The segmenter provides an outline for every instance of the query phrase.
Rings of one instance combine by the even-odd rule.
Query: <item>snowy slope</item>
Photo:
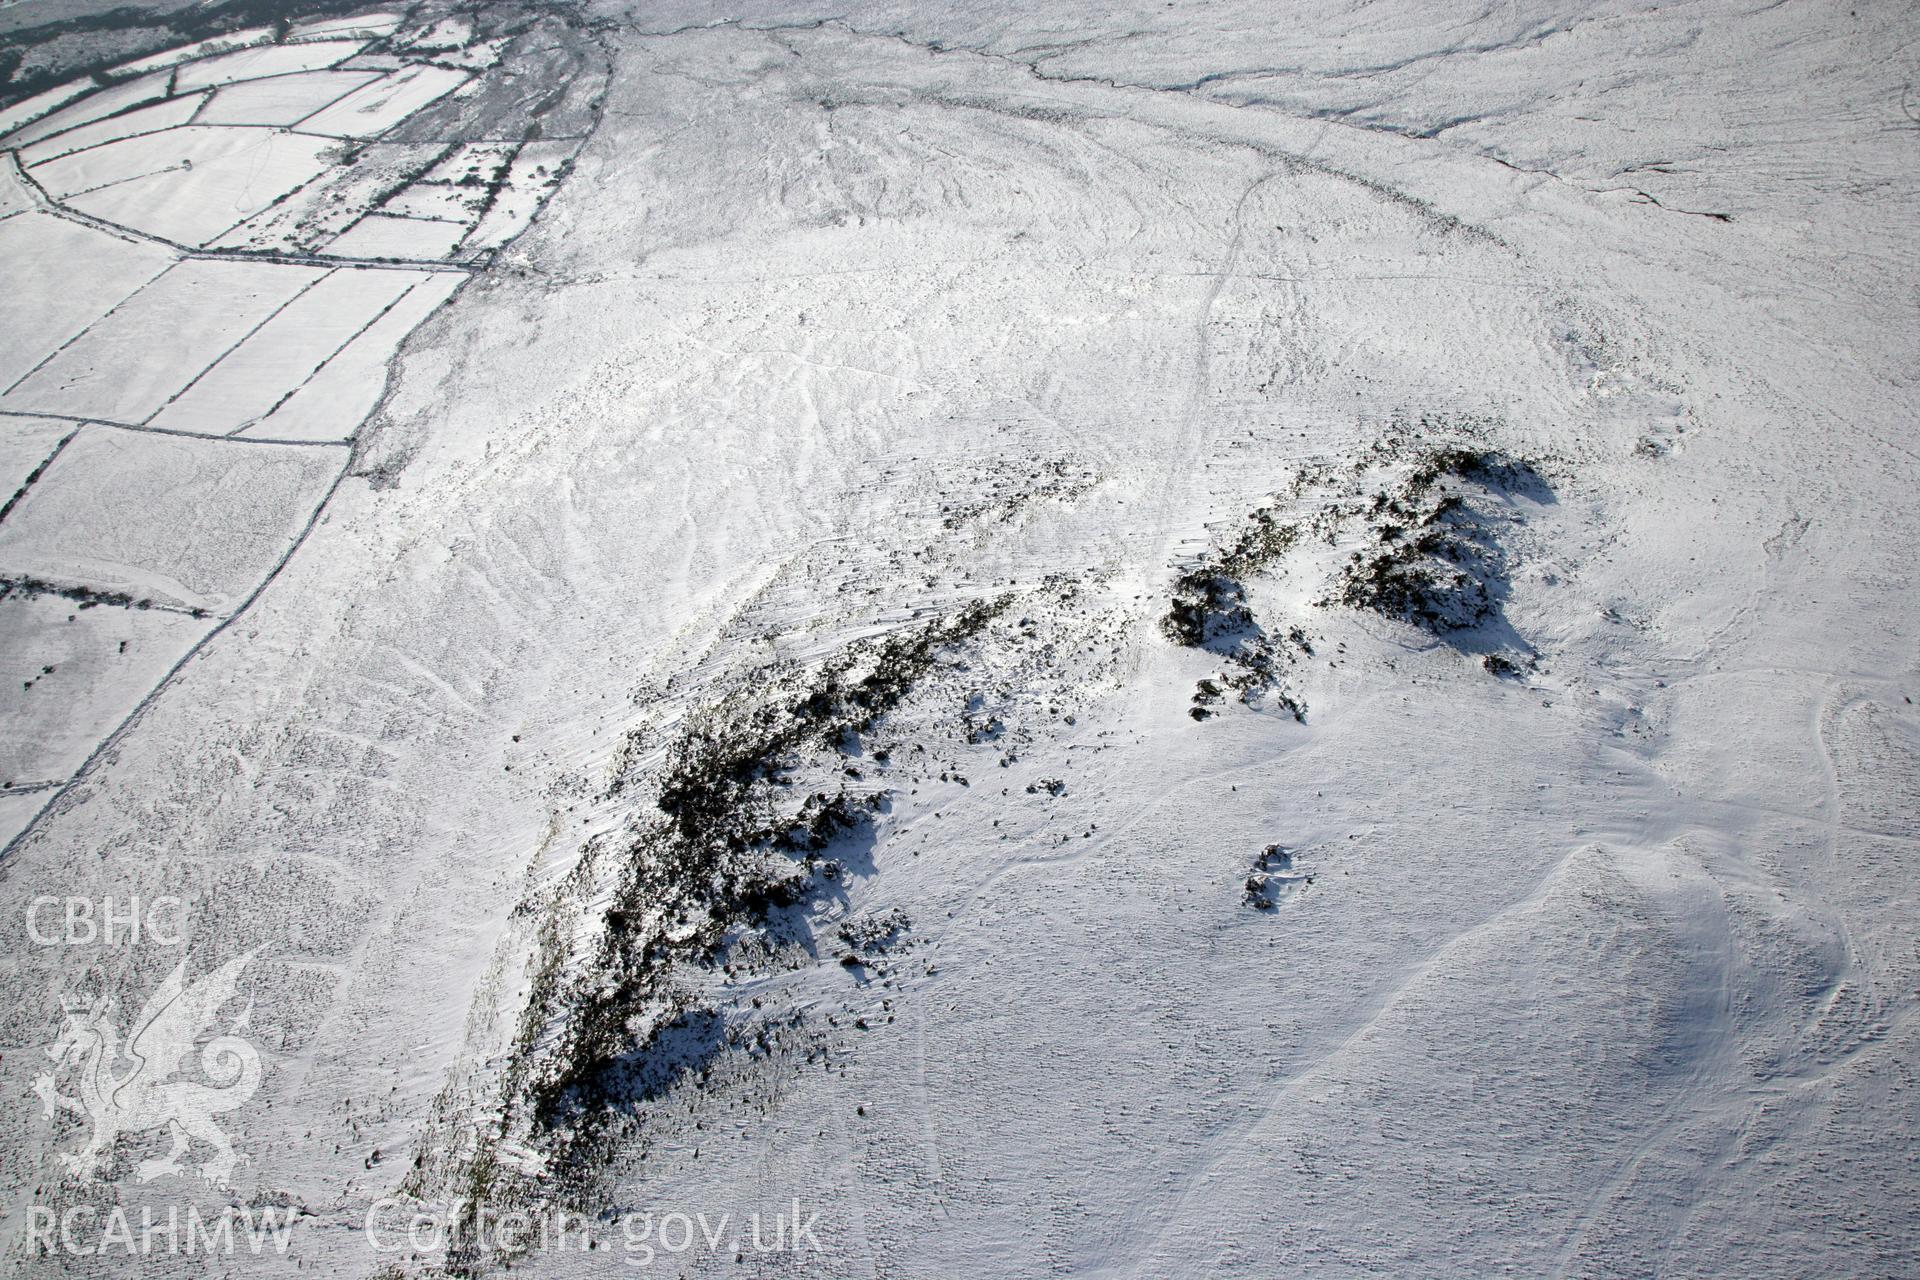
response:
[[[293,1206],[291,1248],[220,1260],[234,1272],[766,1275],[1909,1275],[1920,1269],[1915,1140],[1916,550],[1913,17],[1899,7],[1528,5],[1455,21],[1398,3],[1099,8],[652,6],[594,12],[614,61],[603,111],[563,182],[534,149],[469,162],[513,175],[476,221],[539,218],[407,341],[316,522],[268,588],[196,652],[38,819],[22,804],[0,891],[16,921],[38,895],[184,900],[182,946],[10,946],[0,1163],[17,1274],[193,1274],[180,1256],[36,1254],[33,1207]],[[66,994],[117,994],[122,1025],[183,958],[194,975],[241,956],[260,1092],[219,1119],[244,1161],[226,1186],[133,1174],[167,1139],[129,1131],[97,1180],[62,1178],[84,1130],[32,1096]],[[474,1227],[475,1200],[498,1212],[586,1212],[597,1247],[400,1247],[412,1211]],[[0,520],[0,560],[83,577],[103,537],[31,516],[38,488]],[[312,363],[273,346],[175,412],[263,401],[252,379]],[[94,699],[21,735],[66,762],[112,719]],[[744,1230],[799,1202],[820,1247],[760,1252]],[[310,275],[329,260],[271,208],[254,227]],[[548,73],[531,42],[502,62],[502,101]],[[423,11],[392,47],[477,42]],[[728,1220],[712,1240],[661,1236],[671,1213]],[[349,345],[326,368],[358,386],[382,361]],[[395,165],[444,123],[382,136]],[[211,539],[244,586],[256,549]],[[25,417],[15,460],[60,441]],[[424,184],[397,215],[443,204]]]

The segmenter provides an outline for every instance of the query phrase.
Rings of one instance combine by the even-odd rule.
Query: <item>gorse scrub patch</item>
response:
[[[1472,438],[1492,427],[1488,421],[1424,417],[1413,425],[1402,419],[1347,469],[1311,464],[1297,473],[1290,492],[1244,516],[1226,542],[1176,574],[1159,628],[1175,644],[1214,653],[1224,661],[1221,673],[1198,682],[1188,714],[1201,722],[1217,715],[1231,694],[1244,704],[1276,706],[1304,723],[1307,709],[1297,683],[1316,647],[1304,625],[1266,626],[1248,598],[1257,578],[1283,575],[1315,586],[1311,607],[1345,606],[1406,623],[1456,643],[1472,632],[1476,653],[1487,645],[1531,651],[1500,624],[1510,587],[1510,553],[1504,540],[1526,504],[1552,503],[1553,490],[1534,463],[1507,454]],[[1496,676],[1516,675],[1524,664],[1504,656],[1482,664]],[[1454,437],[1434,441],[1428,434],[1442,429]]]
[[[1312,647],[1304,631],[1296,624],[1281,636],[1271,635],[1260,623],[1247,600],[1247,581],[1275,567],[1300,542],[1305,529],[1300,522],[1286,518],[1284,501],[1252,511],[1241,524],[1233,541],[1178,575],[1172,585],[1170,606],[1161,621],[1161,631],[1176,644],[1217,653],[1231,669],[1216,680],[1199,681],[1189,714],[1198,721],[1210,718],[1229,689],[1244,703],[1253,703],[1264,695],[1298,721],[1305,722],[1306,706],[1283,682],[1285,671],[1297,654],[1312,655]],[[1294,498],[1310,483],[1314,473],[1303,471],[1295,481]]]
[[[1329,596],[1334,601],[1418,626],[1437,636],[1473,629],[1496,617],[1508,591],[1508,556],[1499,536],[1502,520],[1488,511],[1488,498],[1550,496],[1551,490],[1532,464],[1489,449],[1446,446],[1425,455],[1394,490],[1377,492],[1367,510],[1371,546],[1353,553]]]
[[[33,599],[47,594],[76,602],[81,609],[109,606],[143,611],[156,610],[179,613],[195,618],[206,618],[211,616],[208,610],[197,606],[184,606],[168,604],[146,597],[136,597],[126,592],[50,582],[31,576],[0,577],[0,602],[9,598]]]
[[[623,841],[592,846],[549,908],[560,925],[544,934],[546,958],[526,1009],[510,1072],[523,1088],[507,1098],[509,1120],[547,1151],[553,1173],[584,1179],[609,1131],[634,1120],[634,1104],[659,1095],[685,1067],[723,1042],[722,1020],[681,981],[746,952],[769,954],[786,940],[781,928],[804,930],[804,921],[782,920],[782,914],[815,897],[832,897],[843,868],[828,855],[868,826],[883,796],[839,789],[798,793],[791,776],[806,765],[853,750],[955,650],[980,633],[1007,606],[1005,600],[974,602],[917,629],[853,644],[816,666],[768,668],[689,716],[665,750],[651,811]],[[595,939],[581,955],[574,930],[589,899],[602,902]]]
[[[1245,580],[1275,564],[1300,539],[1299,525],[1281,520],[1278,506],[1258,509],[1248,516],[1246,526],[1233,544],[1178,576],[1174,582],[1171,607],[1162,622],[1163,631],[1176,643],[1195,648],[1248,626],[1253,618],[1245,603]]]

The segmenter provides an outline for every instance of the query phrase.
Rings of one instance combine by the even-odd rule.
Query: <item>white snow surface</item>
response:
[[[369,1209],[512,1185],[519,1208],[728,1217],[727,1243],[651,1255],[661,1274],[888,1276],[1908,1276],[1920,1273],[1916,860],[1920,853],[1920,648],[1916,648],[1920,172],[1912,7],[1540,0],[1444,15],[1408,0],[1100,6],[771,2],[746,8],[593,5],[615,59],[604,115],[531,228],[429,320],[459,277],[425,274],[359,337],[332,306],[314,310],[334,359],[314,374],[267,322],[320,266],[186,261],[156,291],[257,272],[179,326],[154,291],[22,360],[0,408],[38,413],[5,459],[10,476],[56,439],[44,415],[145,417],[212,365],[170,412],[226,427],[279,406],[233,441],[84,426],[0,526],[0,570],[148,592],[164,612],[48,638],[65,598],[40,594],[9,651],[0,914],[20,922],[37,894],[186,899],[185,948],[15,945],[8,958],[0,1171],[13,1274],[193,1275],[178,1257],[41,1257],[19,1244],[30,1207],[96,1195],[126,1207],[298,1205],[291,1251],[220,1260],[234,1274],[439,1275],[447,1258],[370,1249]],[[797,788],[883,796],[868,825],[829,850],[845,870],[803,908],[805,943],[673,976],[737,1033],[642,1098],[583,1191],[554,1175],[511,1066],[561,1042],[579,1007],[543,1004],[544,956],[591,975],[612,889],[565,897],[568,873],[658,820],[650,791],[700,707],[752,698],[860,638],[898,635],[982,599],[1005,609],[860,740],[781,763]],[[1267,507],[1304,522],[1333,476],[1363,502],[1424,441],[1496,450],[1544,476],[1491,502],[1505,569],[1491,622],[1445,637],[1334,598],[1354,526],[1307,538],[1242,583],[1264,633],[1307,637],[1286,671],[1305,722],[1268,700],[1191,715],[1196,687],[1232,668],[1162,631],[1175,579]],[[244,1160],[227,1189],[127,1172],[166,1147],[156,1130],[86,1190],[60,1180],[84,1128],[44,1117],[32,1090],[68,992],[108,989],[128,1017],[184,956],[196,974],[242,954],[261,1091],[218,1119]],[[360,137],[451,90],[461,74],[428,66],[359,89],[301,128]],[[108,309],[134,287],[95,269],[36,211],[0,226]],[[516,1254],[515,1275],[647,1274],[610,1224],[601,1250]],[[758,1254],[740,1233],[798,1199],[821,1248]],[[69,724],[12,687],[72,663]],[[159,689],[77,776],[70,773],[139,680]],[[841,929],[900,920],[891,948],[850,965]],[[170,675],[192,615],[236,615]],[[91,494],[71,477],[106,453],[130,457]],[[354,438],[342,460],[271,441]],[[103,654],[131,637],[138,669],[113,677]]]

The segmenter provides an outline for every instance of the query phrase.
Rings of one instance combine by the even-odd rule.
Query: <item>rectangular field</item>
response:
[[[21,149],[19,156],[21,163],[31,166],[117,140],[166,129],[189,122],[206,98],[203,93],[164,100],[153,105],[63,131]]]
[[[148,76],[95,91],[21,129],[7,140],[9,145],[20,146],[84,124],[90,123],[150,100],[158,100],[168,95],[168,75],[161,74]]]
[[[214,624],[212,618],[195,618],[175,612],[100,605],[82,608],[79,602],[51,594],[28,598],[15,594],[0,600],[0,751],[0,786],[65,779]],[[14,796],[0,813],[24,823],[49,797],[39,793],[20,816]]]
[[[305,385],[264,420],[242,433],[249,438],[296,440],[339,440],[351,437],[384,394],[390,361],[404,339],[466,280],[465,272],[424,272],[416,285],[377,321],[336,356]]]
[[[362,41],[326,41],[262,46],[182,66],[177,73],[176,92],[319,69],[346,59],[364,47]]]
[[[484,189],[440,183],[415,183],[385,203],[380,212],[393,215],[434,219],[471,225],[478,215],[485,198]]]
[[[466,73],[425,65],[414,65],[392,73],[356,91],[302,123],[301,131],[340,137],[368,138],[378,136],[416,111],[461,86],[470,78]]]
[[[404,271],[348,268],[334,271],[286,306],[164,408],[151,422],[151,426],[207,434],[228,434],[264,416],[304,384],[330,358],[410,289],[418,277]]]
[[[83,212],[188,246],[200,246],[216,238],[331,167],[323,155],[331,148],[325,139],[275,130],[185,126],[163,132],[114,142],[37,166],[32,172],[71,192],[65,202]]]
[[[573,140],[530,142],[522,147],[510,163],[506,181],[497,192],[493,203],[467,240],[459,247],[466,252],[498,248],[511,240],[529,225],[547,196],[560,182],[564,166],[578,148],[579,143]]]
[[[0,392],[4,392],[49,356],[174,263],[176,257],[162,246],[124,239],[35,210],[0,221],[0,297],[7,301],[0,309]],[[58,272],[45,268],[50,261],[62,264]]]
[[[259,27],[212,38],[151,55],[123,64],[113,69],[115,75],[134,74],[173,67],[201,57],[208,57],[224,52],[265,44],[274,39],[274,30],[270,27]]]
[[[204,124],[246,124],[280,126],[292,125],[378,77],[376,72],[324,70],[232,84],[218,89],[194,122]]]
[[[368,146],[353,165],[336,167],[283,201],[216,239],[214,247],[311,253],[341,233],[369,209],[437,162],[445,149],[444,144],[398,144],[378,143]]]
[[[102,319],[0,399],[0,410],[27,411],[141,424],[269,316],[326,273],[321,267],[190,259],[171,268]],[[0,238],[13,225],[0,223]]]
[[[0,527],[0,576],[27,577],[127,595],[166,607],[224,614],[237,606],[274,571],[346,462],[340,449],[265,445],[88,426],[71,441]]]
[[[17,140],[16,135],[28,125],[78,97],[88,89],[85,83],[72,83],[54,88],[0,112],[0,141],[12,142]]]
[[[404,20],[400,15],[388,13],[371,13],[351,17],[322,19],[299,25],[292,29],[291,36],[296,39],[355,36],[373,38],[390,34],[400,26]]]
[[[417,261],[443,259],[467,234],[467,225],[462,223],[376,214],[367,215],[322,251],[329,256],[360,258],[388,258]]]

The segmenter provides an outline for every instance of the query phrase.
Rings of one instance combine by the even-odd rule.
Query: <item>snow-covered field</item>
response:
[[[1079,8],[668,4],[236,15],[236,32],[27,23],[45,64],[103,73],[73,90],[23,77],[0,156],[0,636],[5,1032],[0,1053],[0,1191],[11,1274],[76,1274],[1907,1276],[1920,1273],[1916,850],[1920,849],[1915,356],[1920,350],[1920,26],[1907,6],[1529,3],[1458,14],[1402,0]],[[182,1214],[236,1233],[201,1249]]]

